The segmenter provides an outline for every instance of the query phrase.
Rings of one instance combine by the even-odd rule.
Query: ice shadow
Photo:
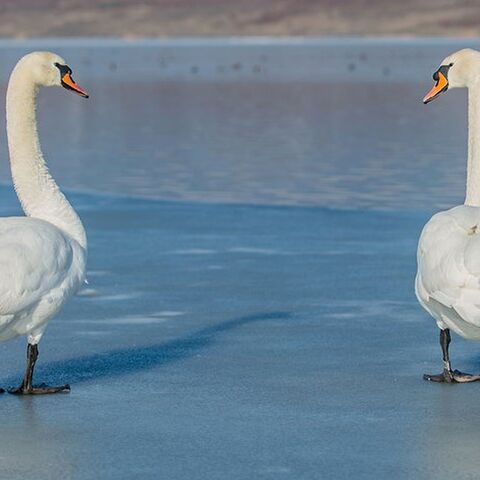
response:
[[[212,326],[207,327],[190,334],[168,342],[149,346],[119,349],[81,357],[51,362],[44,364],[39,363],[35,372],[35,378],[37,382],[47,381],[52,384],[66,381],[71,384],[109,377],[120,376],[150,369],[192,357],[200,350],[206,348],[214,342],[220,334],[251,323],[272,320],[285,320],[291,318],[291,314],[286,312],[265,312],[241,317]],[[16,385],[20,380],[21,374],[5,378],[4,385]]]

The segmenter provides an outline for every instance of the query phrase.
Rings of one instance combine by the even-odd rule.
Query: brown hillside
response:
[[[321,36],[330,35],[391,35],[398,36],[429,35],[452,36],[456,35],[475,36],[480,35],[480,3],[470,0],[394,0],[167,0],[3,0],[0,4],[0,36],[9,37],[54,36],[141,36],[164,37],[170,36],[293,35]]]

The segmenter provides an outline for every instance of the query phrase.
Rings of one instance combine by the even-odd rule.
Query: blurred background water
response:
[[[47,478],[292,479],[464,479],[477,477],[480,461],[475,448],[480,427],[477,387],[424,384],[420,375],[441,368],[436,325],[418,306],[413,293],[416,241],[423,225],[434,210],[463,202],[466,149],[466,92],[453,91],[426,107],[420,101],[431,85],[431,74],[446,55],[468,43],[460,40],[254,40],[205,40],[126,41],[80,40],[0,41],[0,81],[3,87],[18,56],[34,49],[55,49],[67,59],[79,84],[92,94],[88,101],[55,89],[39,92],[39,128],[44,151],[52,172],[84,220],[89,239],[89,283],[49,327],[41,345],[36,381],[71,382],[71,395],[36,398],[1,397],[0,477],[11,479]],[[0,384],[7,386],[19,383],[24,365],[24,340],[1,344]],[[0,122],[0,214],[9,215],[21,213],[10,183],[3,118]],[[478,346],[453,339],[453,365],[468,371],[479,371]]]
[[[42,142],[51,168],[62,185],[71,189],[154,199],[261,204],[310,205],[340,208],[393,208],[442,207],[460,202],[463,196],[466,149],[466,92],[454,91],[440,101],[425,107],[420,100],[431,85],[431,74],[444,56],[464,44],[459,41],[355,40],[239,40],[188,40],[117,42],[110,40],[69,40],[57,49],[54,41],[0,43],[1,81],[5,82],[17,57],[33,48],[55,49],[67,58],[78,82],[90,90],[92,99],[85,101],[54,91],[41,92],[39,111]],[[2,182],[9,182],[8,163],[3,161],[0,171]],[[1,154],[6,159],[5,141],[1,142]],[[4,141],[4,123],[0,124]]]

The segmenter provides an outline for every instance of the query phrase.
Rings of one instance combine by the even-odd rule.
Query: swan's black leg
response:
[[[38,345],[28,344],[27,351],[27,365],[22,384],[17,388],[9,390],[9,393],[20,395],[39,394],[66,393],[70,392],[70,386],[66,385],[55,387],[51,387],[44,384],[37,386],[33,386],[33,377],[34,369],[38,356]]]
[[[457,370],[452,371],[449,356],[449,345],[451,341],[450,331],[449,329],[440,330],[440,344],[442,349],[443,359],[443,371],[441,374],[435,375],[424,374],[424,380],[443,383],[466,383],[478,381],[480,380],[480,375],[465,374]]]

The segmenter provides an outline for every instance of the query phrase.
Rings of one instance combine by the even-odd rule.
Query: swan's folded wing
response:
[[[467,241],[465,250],[464,255],[464,261],[465,267],[472,278],[473,284],[470,286],[479,288],[480,293],[480,225],[479,227],[479,231],[473,235],[470,235]]]
[[[434,309],[437,313],[444,317],[458,316],[456,324],[460,319],[470,325],[480,326],[480,226],[476,226],[479,221],[478,209],[463,206],[435,215],[425,227],[419,243],[418,256],[418,272],[425,303],[432,299],[437,305]],[[430,304],[430,310],[434,307]]]
[[[69,270],[72,263],[73,252],[70,243],[60,230],[49,224],[40,220],[20,217],[13,217],[0,220],[0,315],[11,315],[23,310],[27,309],[61,284]]]
[[[470,323],[480,326],[480,235],[476,233],[470,235],[466,242],[465,248],[462,256],[464,272],[464,281],[460,287],[459,292],[453,306],[461,317]]]
[[[464,286],[466,280],[470,275],[465,266],[464,257],[468,236],[465,229],[459,225],[458,219],[448,211],[437,214],[425,225],[419,242],[417,258],[419,275],[426,294],[437,301],[449,307],[454,303],[459,296],[461,287]]]

